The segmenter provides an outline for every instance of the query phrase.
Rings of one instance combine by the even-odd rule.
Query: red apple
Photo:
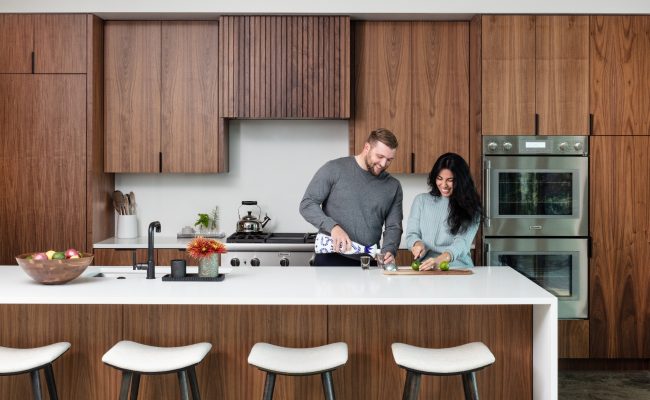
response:
[[[73,248],[69,248],[69,249],[65,251],[65,257],[69,259],[75,257],[75,258],[79,258],[80,256],[79,252],[75,249]]]
[[[41,252],[42,253],[36,253],[32,255],[32,259],[35,260],[48,260],[48,258],[46,254]]]

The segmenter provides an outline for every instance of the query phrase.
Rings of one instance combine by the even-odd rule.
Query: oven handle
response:
[[[483,184],[484,192],[484,199],[485,220],[484,225],[489,228],[490,225],[491,212],[490,203],[490,182],[491,168],[491,164],[490,160],[484,160],[484,180]]]

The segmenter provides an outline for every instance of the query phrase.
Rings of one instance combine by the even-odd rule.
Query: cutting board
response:
[[[409,266],[405,267],[398,267],[398,271],[388,271],[384,270],[382,274],[389,275],[470,275],[474,273],[469,269],[451,269],[447,271],[436,270],[420,271],[415,271]]]

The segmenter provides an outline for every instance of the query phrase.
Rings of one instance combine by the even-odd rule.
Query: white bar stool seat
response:
[[[40,369],[44,371],[50,399],[57,400],[58,396],[52,368],[52,363],[68,350],[72,345],[67,342],[61,342],[35,348],[16,348],[0,347],[0,376],[23,374],[24,373],[30,373],[31,377],[34,399],[38,400],[42,400],[42,394],[40,382]]]
[[[142,344],[131,341],[120,341],[107,351],[102,358],[103,362],[123,372],[122,383],[120,394],[120,400],[126,400],[130,389],[132,400],[137,398],[139,387],[140,374],[153,375],[177,372],[181,391],[181,399],[186,400],[190,399],[187,384],[188,377],[193,399],[200,400],[200,396],[194,367],[202,361],[211,349],[212,345],[205,342],[179,347],[159,347]]]
[[[476,383],[475,372],[488,366],[495,362],[495,358],[487,346],[481,342],[473,342],[454,347],[435,349],[419,347],[401,343],[393,343],[391,347],[395,362],[407,371],[407,376],[404,388],[403,400],[417,400],[421,375],[462,375],[465,394],[465,399],[478,399],[478,392]]]
[[[331,400],[335,399],[332,378],[332,371],[348,362],[348,347],[346,343],[340,342],[312,348],[291,348],[278,346],[266,343],[256,343],[251,350],[248,359],[249,364],[256,366],[267,373],[263,398],[265,400],[272,400],[276,374],[297,376],[321,374],[324,392],[326,399]]]

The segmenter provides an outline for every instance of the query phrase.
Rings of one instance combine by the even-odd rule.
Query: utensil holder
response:
[[[138,224],[136,215],[118,215],[116,234],[117,238],[123,239],[138,238]]]

